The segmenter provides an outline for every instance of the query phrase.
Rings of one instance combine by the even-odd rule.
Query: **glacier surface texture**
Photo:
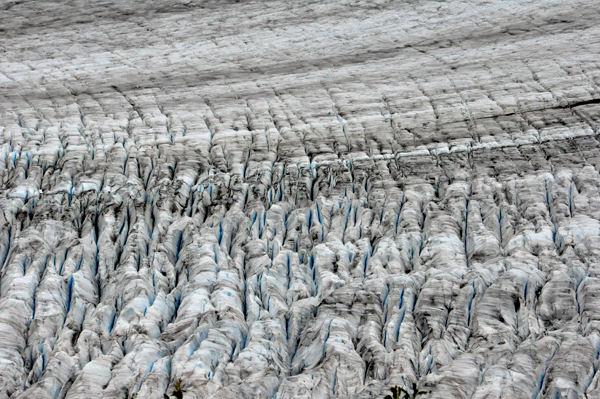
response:
[[[119,399],[136,394],[138,399],[160,399],[173,393],[180,379],[184,398],[382,398],[392,386],[411,387],[416,381],[429,399],[600,398],[600,14],[597,0],[520,0],[132,1],[0,1],[0,399]]]

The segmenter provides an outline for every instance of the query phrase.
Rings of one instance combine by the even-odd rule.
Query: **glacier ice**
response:
[[[137,1],[107,2],[78,0],[67,3],[0,1],[0,399],[124,398],[126,393],[149,399],[171,395],[180,380],[185,398],[383,398],[392,386],[410,387],[416,381],[430,399],[600,398],[600,127],[599,17],[593,0],[535,2],[530,0],[374,1]]]

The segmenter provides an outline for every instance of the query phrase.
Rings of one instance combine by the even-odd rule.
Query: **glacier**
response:
[[[408,389],[416,382],[428,399],[511,399],[600,398],[600,141],[600,17],[594,0],[447,0],[215,1],[211,0],[99,1],[56,2],[1,0],[0,9],[0,399],[164,398],[180,380],[184,398],[383,398],[394,385]]]

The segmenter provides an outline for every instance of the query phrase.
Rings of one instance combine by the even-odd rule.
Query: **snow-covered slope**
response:
[[[597,138],[600,127],[600,16],[595,0],[389,1],[0,1],[0,398],[120,398],[137,392],[137,399],[162,399],[181,378],[185,398],[281,398],[376,397],[417,381],[430,399],[600,398],[600,144]]]

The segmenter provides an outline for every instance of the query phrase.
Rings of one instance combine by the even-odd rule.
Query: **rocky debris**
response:
[[[273,398],[384,397],[395,386],[408,388],[417,382],[430,398],[596,398],[600,393],[598,373],[600,346],[600,120],[599,18],[594,1],[544,2],[507,0],[486,2],[308,1],[1,2],[0,10],[0,398],[52,398],[164,398],[180,380],[184,398]]]

